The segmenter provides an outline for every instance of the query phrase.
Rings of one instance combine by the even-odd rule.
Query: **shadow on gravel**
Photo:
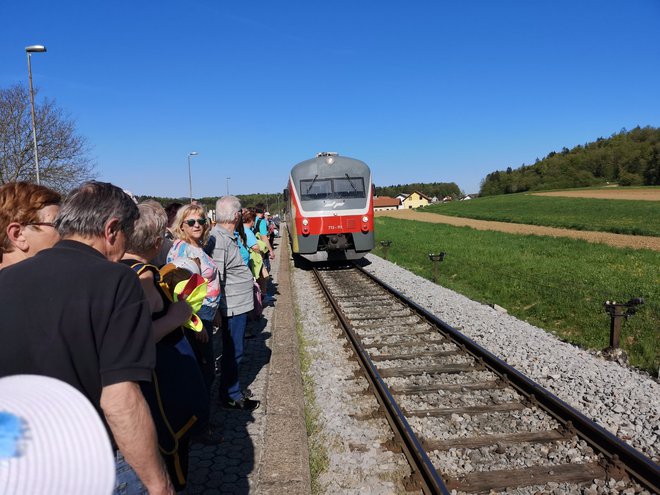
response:
[[[332,270],[350,269],[355,265],[362,267],[368,266],[372,263],[363,257],[357,260],[335,260],[311,261],[299,255],[294,254],[293,257],[294,267],[305,271],[309,271],[315,268],[321,269]]]

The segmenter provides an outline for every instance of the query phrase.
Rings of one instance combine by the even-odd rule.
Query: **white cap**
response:
[[[4,495],[33,494],[74,494],[111,495],[115,484],[115,458],[109,437],[98,413],[85,396],[65,382],[49,377],[33,375],[14,375],[0,379],[0,493]]]
[[[177,267],[187,270],[192,274],[196,274],[201,275],[200,268],[199,266],[193,259],[184,257],[179,257],[172,260],[171,263]]]
[[[134,202],[136,204],[138,204],[138,201],[134,194],[129,190],[125,189],[123,189],[123,192],[129,196]]]

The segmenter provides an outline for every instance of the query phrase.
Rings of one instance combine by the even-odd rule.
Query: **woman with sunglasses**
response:
[[[205,253],[203,248],[209,236],[210,227],[205,208],[199,205],[191,204],[181,207],[178,211],[172,229],[175,239],[167,257],[168,263],[177,258],[197,258],[201,265],[201,274],[208,282],[207,293],[202,307],[197,314],[203,322],[204,329],[200,333],[190,332],[195,335],[190,340],[200,365],[207,388],[209,392],[215,375],[215,362],[212,343],[213,331],[213,323],[217,310],[220,298],[220,282],[218,274],[218,269],[212,258]]]
[[[61,198],[60,194],[44,186],[23,182],[11,182],[0,186],[0,270],[30,257],[42,250],[51,247],[59,241],[60,236],[54,225],[54,221],[59,209]]]

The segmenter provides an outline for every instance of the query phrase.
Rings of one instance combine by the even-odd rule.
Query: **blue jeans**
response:
[[[242,396],[239,380],[238,373],[239,366],[242,360],[244,351],[244,339],[247,323],[248,312],[243,314],[222,318],[222,339],[223,347],[221,359],[220,373],[219,398],[222,401],[233,400],[240,400]]]
[[[148,495],[148,492],[133,469],[125,460],[120,451],[116,451],[116,480],[113,495]]]

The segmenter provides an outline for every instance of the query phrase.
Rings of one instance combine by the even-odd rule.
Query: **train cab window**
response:
[[[364,178],[360,177],[349,177],[347,173],[345,177],[341,178],[323,179],[317,179],[319,178],[300,180],[301,200],[307,200],[331,199],[352,198],[365,198]]]
[[[332,183],[330,179],[323,179],[313,178],[315,179],[301,180],[300,183],[301,199],[304,200],[327,199],[332,197]]]
[[[344,178],[339,178],[333,179],[333,188],[336,198],[365,198],[365,194],[364,181],[362,177],[349,177],[348,175]]]

